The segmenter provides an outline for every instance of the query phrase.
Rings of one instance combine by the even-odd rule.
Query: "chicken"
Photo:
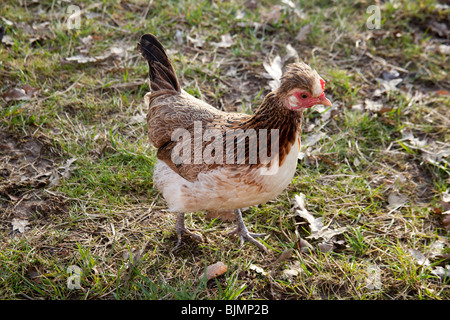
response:
[[[158,150],[153,176],[154,186],[161,192],[167,203],[170,211],[177,214],[176,223],[177,243],[174,250],[181,245],[183,236],[187,235],[202,241],[203,237],[188,230],[183,222],[186,213],[208,210],[221,211],[236,210],[237,228],[230,233],[240,236],[241,243],[249,241],[266,253],[267,249],[257,238],[265,235],[248,232],[242,217],[241,208],[257,205],[273,199],[287,187],[296,172],[297,157],[300,149],[300,140],[302,117],[304,110],[318,104],[331,106],[331,102],[324,95],[325,81],[305,63],[291,63],[283,75],[278,89],[269,93],[253,115],[223,112],[196,98],[182,90],[174,69],[163,47],[156,37],[150,34],[144,34],[138,44],[139,51],[149,64],[150,91],[144,98],[148,108],[147,122],[149,140]]]

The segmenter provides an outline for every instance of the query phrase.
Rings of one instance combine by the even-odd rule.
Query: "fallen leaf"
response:
[[[342,227],[335,229],[324,227],[316,233],[312,234],[306,238],[319,239],[319,238],[323,239],[326,242],[331,242],[333,237],[335,237],[335,236],[343,233],[346,229],[346,227]]]
[[[17,231],[16,230],[21,233],[23,233],[30,228],[28,228],[29,223],[28,220],[24,219],[20,219],[14,218],[12,221],[13,231]]]
[[[14,40],[9,35],[1,34],[3,35],[0,42],[6,45],[7,46],[11,46],[15,44]]]
[[[365,101],[365,110],[376,112],[380,111],[382,109],[383,105],[382,103],[377,102],[367,99]]]
[[[399,90],[397,87],[397,85],[401,83],[404,80],[400,78],[389,79],[391,80],[388,80],[382,79],[376,78],[377,82],[382,85],[382,89],[380,90],[378,94],[380,94],[384,92],[390,92]]]
[[[450,55],[450,47],[449,45],[445,45],[443,44],[438,46],[438,52],[445,55]]]
[[[292,256],[293,250],[290,248],[286,249],[281,253],[281,254],[272,264],[272,265],[276,265],[288,259]]]
[[[387,81],[393,80],[399,78],[400,76],[399,72],[397,70],[393,70],[389,71],[383,70],[382,73],[382,78]]]
[[[331,160],[327,157],[325,156],[319,155],[316,157],[320,160],[333,167],[337,167],[337,165]]]
[[[442,193],[442,201],[447,202],[445,203],[450,203],[450,194],[449,190],[446,190],[446,191]]]
[[[273,7],[269,9],[261,15],[262,19],[266,22],[265,23],[271,24],[272,23],[278,23],[281,17],[282,6],[278,5],[274,5]]]
[[[272,81],[269,81],[269,85],[272,91],[276,90],[279,87],[282,74],[282,69],[286,61],[294,57],[298,59],[298,54],[293,45],[287,44],[286,49],[286,54],[282,59],[278,54],[274,59],[267,62],[263,62],[264,69],[268,72],[264,76],[269,79]]]
[[[40,284],[41,282],[41,274],[40,270],[35,267],[36,266],[32,266],[28,269],[27,273],[28,277],[34,282]]]
[[[6,19],[6,18],[3,17],[1,18],[4,23],[9,26],[13,26],[15,24],[11,21]]]
[[[283,270],[282,272],[283,278],[288,279],[292,279],[304,272],[304,270],[302,266],[300,261],[297,260],[288,266],[288,268]]]
[[[441,95],[450,95],[450,92],[446,90],[438,90],[434,92],[436,93],[434,94]]]
[[[440,23],[436,21],[432,20],[434,21],[429,22],[428,27],[429,25],[430,30],[432,31],[441,37],[446,38],[449,34],[450,36],[450,32],[448,28],[446,23]]]
[[[122,256],[124,261],[126,261],[126,270],[123,274],[123,279],[126,283],[127,282],[131,279],[133,271],[134,271],[135,267],[139,264],[142,259],[142,251],[135,248],[130,249],[132,250],[127,250],[123,252]]]
[[[424,266],[428,266],[430,265],[430,261],[429,260],[424,254],[419,251],[415,249],[409,249],[408,252],[412,257],[415,262],[419,265]]]
[[[286,47],[286,54],[283,58],[283,63],[284,63],[288,60],[292,58],[294,58],[298,59],[298,53],[294,47],[290,44],[287,44]]]
[[[70,168],[72,164],[73,163],[78,159],[76,158],[71,158],[66,161],[65,165],[61,167],[64,171],[62,175],[63,178],[66,179],[70,178],[71,172],[71,168]]]
[[[310,147],[314,145],[318,142],[324,137],[326,136],[326,133],[324,132],[319,131],[312,134],[310,134],[302,141],[301,142],[301,146],[302,148],[306,148]]]
[[[450,230],[450,214],[444,214],[442,219],[442,223],[445,229],[448,231]]]
[[[441,163],[445,163],[443,167],[445,170],[445,165],[448,165],[448,162],[444,159],[450,156],[450,144],[445,142],[437,141],[428,138],[422,139],[416,138],[410,130],[404,129],[402,131],[402,140],[399,140],[399,142],[403,141],[407,141],[409,143],[404,143],[407,147],[417,149],[421,151],[423,160],[428,162],[439,167]]]
[[[205,39],[201,38],[198,36],[197,35],[195,39],[191,37],[188,35],[187,37],[188,41],[192,43],[194,46],[195,47],[203,47],[204,43],[205,43]]]
[[[389,194],[388,199],[388,204],[387,208],[391,210],[397,209],[398,208],[404,205],[408,201],[408,197],[405,195],[397,192],[393,192]]]
[[[17,87],[9,89],[9,90],[2,94],[3,99],[7,102],[14,101],[18,101],[27,100],[31,99],[34,95],[36,95],[40,88],[35,88],[28,85],[25,85],[20,88]]]
[[[343,227],[336,229],[329,228],[329,227],[324,225],[321,218],[316,218],[311,214],[307,210],[305,204],[305,195],[301,193],[295,196],[295,200],[296,204],[294,206],[296,214],[307,221],[310,227],[311,234],[306,238],[311,239],[320,239],[323,241],[318,245],[320,250],[324,252],[328,252],[334,249],[334,244],[341,245],[344,243],[336,240],[334,238],[345,231],[347,227]]]
[[[427,144],[427,139],[422,139],[415,138],[411,130],[403,130],[401,131],[402,135],[402,139],[408,141],[410,146],[418,148],[422,148],[426,146]]]
[[[282,70],[283,64],[280,56],[278,54],[274,59],[269,62],[270,63],[263,62],[263,65],[268,74],[269,75],[266,75],[267,78],[272,79],[269,83],[269,85],[272,91],[276,90],[279,87],[282,74]]]
[[[208,266],[204,272],[199,277],[200,281],[205,275],[206,272],[206,279],[209,280],[210,280],[219,276],[223,274],[227,271],[227,266],[222,262],[218,262],[214,264]]]
[[[364,104],[360,103],[356,104],[355,104],[351,106],[351,110],[360,111],[358,112],[363,112],[364,110]]]
[[[128,51],[134,49],[134,47],[130,45],[119,45],[110,47],[109,52],[101,55],[95,56],[88,56],[86,51],[81,50],[84,54],[80,54],[69,57],[66,57],[65,61],[71,62],[75,62],[80,64],[93,63],[102,62],[111,59],[121,58],[125,57]],[[89,40],[84,40],[87,41]]]
[[[248,9],[253,10],[257,8],[258,8],[259,4],[259,0],[247,0],[245,3],[245,5]]]
[[[307,253],[311,251],[314,251],[314,248],[309,242],[302,238],[300,238],[299,241],[300,250],[305,253]]]
[[[319,246],[320,251],[325,253],[330,252],[334,249],[334,245],[330,243],[326,242],[319,243]]]
[[[179,45],[183,44],[183,32],[180,30],[176,30],[176,35],[175,35],[177,42]]]
[[[445,252],[446,245],[444,241],[440,240],[436,240],[430,247],[429,256],[431,258],[435,258],[443,255]]]
[[[256,265],[252,264],[249,267],[249,269],[254,271],[262,275],[266,276],[270,275],[268,273],[264,271],[264,269]]]
[[[309,35],[312,29],[312,26],[309,24],[302,26],[297,34],[295,39],[300,42],[302,42],[306,40],[308,35]]]
[[[300,195],[295,195],[295,200],[296,206],[295,204],[294,208],[299,208],[295,210],[295,211],[297,215],[304,219],[308,222],[310,226],[311,234],[312,234],[321,230],[324,228],[324,224],[322,223],[321,218],[316,218],[311,214],[308,212],[305,206],[305,195],[301,192]]]
[[[444,281],[450,277],[450,265],[446,265],[445,268],[440,266],[438,266],[434,267],[431,271],[431,273],[437,276],[442,280],[440,281]]]
[[[218,47],[227,48],[233,45],[234,43],[234,42],[230,34],[229,33],[225,33],[227,34],[221,35],[221,41],[217,43],[213,43],[212,42],[213,46]]]
[[[373,264],[372,264],[367,267],[366,271],[367,275],[365,279],[366,285],[366,287],[370,290],[377,290],[381,289],[382,285],[381,278],[381,270],[377,265]]]

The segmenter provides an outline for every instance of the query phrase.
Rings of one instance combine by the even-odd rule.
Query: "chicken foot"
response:
[[[182,237],[185,235],[192,237],[201,242],[203,242],[203,238],[202,236],[197,234],[190,231],[185,227],[184,218],[184,213],[179,213],[177,214],[176,223],[177,243],[173,249],[171,250],[174,251],[176,250],[181,246],[182,242]]]
[[[267,249],[262,243],[255,239],[256,238],[262,237],[266,235],[267,234],[254,233],[250,233],[245,225],[242,217],[242,213],[240,209],[236,209],[237,217],[237,225],[236,229],[229,233],[228,235],[239,235],[241,243],[242,245],[244,241],[248,241],[255,245],[262,251],[266,253],[268,253]]]

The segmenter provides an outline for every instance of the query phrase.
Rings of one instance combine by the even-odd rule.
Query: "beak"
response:
[[[319,98],[319,100],[317,104],[323,105],[331,107],[332,105],[331,101],[329,100],[323,95],[323,96]]]

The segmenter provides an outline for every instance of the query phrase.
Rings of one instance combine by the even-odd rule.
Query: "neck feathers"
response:
[[[278,130],[279,144],[279,162],[281,166],[285,158],[290,151],[292,147],[300,136],[303,111],[302,110],[296,111],[288,109],[284,105],[284,99],[280,99],[275,92],[271,92],[266,97],[258,109],[252,117],[240,125],[240,128],[244,130],[253,129],[257,132],[261,129],[266,129],[269,136],[272,129]]]

